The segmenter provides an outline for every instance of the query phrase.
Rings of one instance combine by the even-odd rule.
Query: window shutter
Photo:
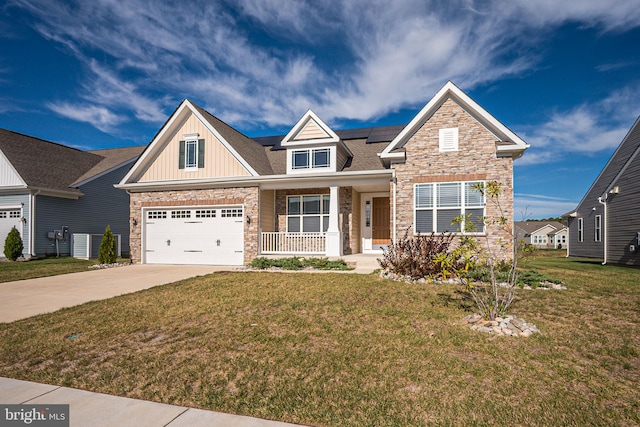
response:
[[[183,140],[179,142],[179,169],[184,169],[185,167],[185,141]]]
[[[204,159],[205,143],[204,139],[199,139],[198,142],[198,168],[203,168],[204,166]]]

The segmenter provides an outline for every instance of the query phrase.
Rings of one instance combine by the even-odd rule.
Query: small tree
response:
[[[458,269],[456,272],[466,285],[477,307],[482,315],[490,320],[505,314],[515,297],[517,278],[517,249],[515,243],[515,236],[512,224],[510,224],[501,204],[502,185],[496,181],[491,181],[484,184],[479,184],[473,187],[482,193],[487,203],[493,205],[498,212],[497,216],[486,216],[481,219],[486,228],[491,227],[501,229],[509,235],[509,242],[501,238],[497,241],[497,247],[490,240],[489,233],[485,233],[483,246],[476,238],[466,235],[461,236],[459,246],[451,253],[458,261],[456,265],[465,266],[464,270]],[[467,278],[468,267],[471,263],[474,267],[486,267],[489,272],[489,284],[471,283]],[[497,254],[497,248],[504,250],[510,250],[513,257],[506,280],[498,282],[497,271],[503,261]],[[475,231],[475,224],[468,218],[459,218],[455,222],[463,223],[466,231]]]
[[[5,240],[4,249],[4,253],[5,257],[13,261],[14,261],[21,256],[24,248],[21,236],[19,232],[14,225],[10,231],[7,236]]]
[[[107,225],[100,246],[98,259],[99,263],[104,264],[112,264],[116,262],[117,256],[117,251],[116,242],[113,234],[111,230],[110,225]]]

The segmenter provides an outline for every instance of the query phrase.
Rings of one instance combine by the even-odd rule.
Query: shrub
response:
[[[446,271],[448,262],[451,259],[441,254],[447,254],[454,237],[452,233],[421,235],[410,237],[408,228],[403,237],[396,242],[394,242],[384,251],[382,259],[377,259],[383,269],[386,269],[395,274],[406,276],[416,279],[427,277],[438,277],[442,276],[443,270]]]
[[[252,260],[249,264],[251,267],[259,269],[267,269],[272,267],[273,265],[273,261],[275,261],[265,257],[257,257]]]
[[[111,230],[110,225],[107,225],[100,245],[98,259],[99,264],[112,264],[116,262],[117,258],[117,251],[116,242],[113,234]]]
[[[14,261],[21,256],[24,248],[21,236],[19,232],[14,225],[10,231],[7,236],[5,240],[4,249],[4,253],[5,257],[13,261]]]

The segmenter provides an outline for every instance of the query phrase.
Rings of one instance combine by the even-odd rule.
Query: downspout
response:
[[[607,208],[606,197],[604,201],[603,202],[602,197],[598,197],[598,202],[604,206],[604,220],[602,224],[601,225],[604,229],[603,237],[604,251],[604,260],[601,265],[606,265],[607,263],[607,236],[608,232],[607,221]]]
[[[36,196],[40,194],[41,190],[39,188],[36,192],[31,194],[31,199],[29,205],[29,234],[30,232],[29,241],[29,251],[31,256],[36,256],[35,251],[35,212]]]

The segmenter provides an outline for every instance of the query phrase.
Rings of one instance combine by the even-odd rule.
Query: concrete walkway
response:
[[[139,427],[198,427],[202,426],[235,427],[277,427],[296,426],[293,424],[190,408],[90,392],[69,388],[43,384],[0,377],[0,404],[69,404],[69,426],[120,427],[134,426]],[[0,425],[4,425],[4,414],[0,412]]]

